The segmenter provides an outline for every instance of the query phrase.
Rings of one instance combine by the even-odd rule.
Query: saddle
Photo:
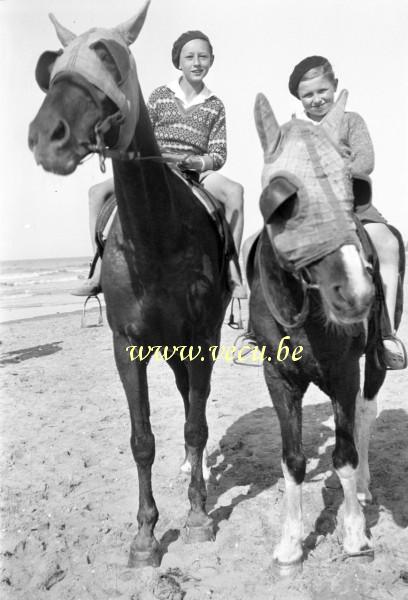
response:
[[[193,193],[195,198],[206,210],[215,226],[223,247],[223,264],[227,264],[230,260],[234,261],[240,273],[240,268],[234,242],[227,222],[225,218],[224,206],[201,185],[198,180],[198,174],[193,171],[182,171],[174,165],[168,165],[173,171],[190,189]],[[89,277],[92,277],[98,258],[103,256],[104,248],[109,231],[117,212],[117,206],[115,194],[113,193],[106,199],[97,219],[95,236],[96,236],[97,251],[91,264]]]

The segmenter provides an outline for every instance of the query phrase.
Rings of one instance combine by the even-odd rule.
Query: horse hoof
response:
[[[274,568],[279,577],[284,578],[289,577],[293,577],[302,572],[303,568],[303,557],[293,562],[289,563],[282,562],[276,559],[274,561]]]
[[[154,567],[160,566],[162,556],[158,542],[152,549],[145,551],[138,550],[131,545],[128,563],[128,568],[141,568],[149,566]]]
[[[186,525],[183,530],[183,540],[186,544],[195,543],[199,543],[211,541],[214,541],[215,537],[213,528],[213,524],[211,521],[210,523],[202,526],[192,526]]]

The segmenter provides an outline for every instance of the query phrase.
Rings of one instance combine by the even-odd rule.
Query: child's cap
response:
[[[198,39],[202,39],[208,43],[211,55],[213,55],[213,49],[209,39],[205,34],[197,30],[188,31],[180,35],[178,39],[174,42],[172,50],[172,61],[174,66],[178,69],[179,65],[181,51],[185,44],[193,40]]]
[[[324,66],[331,68],[329,61],[324,57],[315,55],[306,58],[301,61],[296,65],[291,74],[289,80],[289,90],[291,94],[297,98],[299,98],[298,93],[298,87],[300,82],[305,74],[310,70],[317,67]]]

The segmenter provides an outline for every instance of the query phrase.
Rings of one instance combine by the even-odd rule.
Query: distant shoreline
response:
[[[89,270],[89,257],[65,257],[59,258],[17,260],[1,261],[0,266],[0,322],[14,322],[29,318],[33,318],[60,313],[64,314],[77,311],[82,309],[85,298],[72,296],[71,292],[79,287],[88,276]]]
[[[3,264],[11,263],[24,262],[29,262],[54,261],[58,260],[63,261],[77,261],[79,260],[88,261],[88,262],[92,260],[92,255],[90,254],[88,255],[69,256],[55,257],[48,257],[34,258],[30,257],[26,258],[4,259],[0,259],[0,269]]]

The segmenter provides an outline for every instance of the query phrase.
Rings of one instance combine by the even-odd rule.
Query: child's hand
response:
[[[179,164],[180,168],[200,172],[202,172],[205,165],[204,161],[201,156],[189,155],[184,158]]]

